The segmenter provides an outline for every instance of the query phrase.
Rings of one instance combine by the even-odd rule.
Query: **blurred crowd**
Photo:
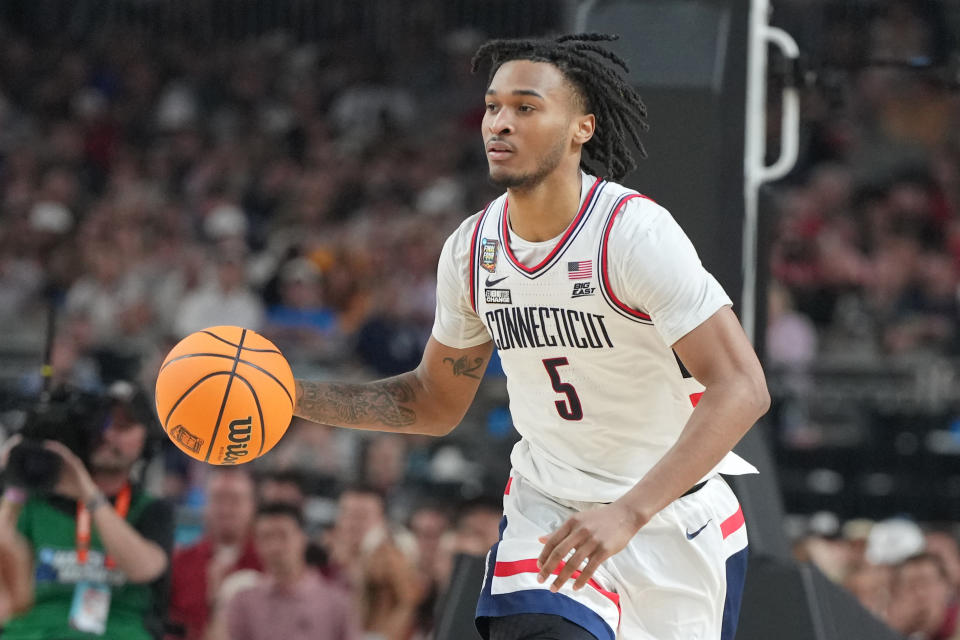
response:
[[[884,450],[879,443],[896,438],[871,421],[870,408],[849,399],[873,433],[854,438],[830,424],[816,425],[810,413],[825,409],[804,404],[816,383],[815,368],[833,365],[861,371],[879,371],[896,363],[929,370],[938,362],[955,361],[960,354],[960,107],[954,66],[958,15],[955,3],[916,1],[825,2],[812,12],[808,2],[777,3],[778,21],[800,40],[807,72],[802,90],[801,154],[797,169],[770,193],[773,209],[767,231],[770,259],[765,363],[769,371],[780,371],[786,393],[776,414],[785,446],[811,450],[813,462],[818,445],[854,442],[845,463],[863,471],[883,471],[889,489],[901,483],[898,470],[855,458]],[[797,519],[804,523],[793,536],[795,558],[815,564],[828,578],[848,589],[869,611],[906,637],[926,640],[960,638],[960,555],[955,522],[919,525],[908,514],[888,519],[851,518],[841,523],[835,513],[825,512]],[[918,446],[896,452],[915,454],[927,440],[916,411],[895,432],[918,433]],[[934,492],[930,466],[918,491]],[[887,516],[894,514],[901,501],[888,499]],[[943,412],[950,417],[959,409],[954,400]],[[854,484],[854,478],[835,474],[839,481]]]
[[[51,303],[59,310],[51,357],[54,381],[96,391],[117,378],[135,379],[151,390],[163,355],[185,334],[226,323],[254,329],[275,342],[300,375],[380,378],[415,367],[433,322],[436,261],[446,235],[491,196],[478,134],[484,80],[469,73],[469,58],[484,36],[464,29],[433,41],[411,33],[402,59],[376,52],[363,39],[305,43],[277,33],[248,41],[198,45],[173,37],[155,38],[131,29],[104,30],[77,42],[55,39],[38,42],[0,24],[0,327],[5,348],[40,349]],[[251,603],[231,604],[231,595],[260,575],[280,576],[307,551],[311,569],[330,579],[296,588],[333,590],[322,598],[343,621],[342,638],[408,639],[427,636],[457,553],[483,554],[498,537],[499,495],[491,498],[482,481],[505,482],[496,469],[485,477],[455,444],[384,435],[371,437],[295,422],[278,448],[249,470],[213,471],[168,447],[152,484],[180,507],[170,609],[171,638],[242,638],[241,630],[277,631],[266,593]],[[35,396],[42,381],[37,369],[11,380],[14,395]]]
[[[819,44],[805,58],[811,84],[803,89],[801,159],[790,178],[775,190],[775,213],[769,234],[771,245],[767,355],[770,363],[802,369],[817,360],[832,359],[875,363],[886,357],[922,358],[960,356],[958,285],[960,281],[960,110],[952,54],[958,15],[950,3],[908,1],[827,3],[813,15],[800,3],[785,3],[788,29]]]
[[[446,597],[458,554],[481,555],[498,540],[501,511],[498,500],[482,499],[453,502],[425,498],[414,505],[403,521],[389,517],[386,494],[369,484],[345,486],[336,501],[333,519],[319,527],[305,521],[302,514],[309,511],[309,497],[300,475],[291,472],[269,473],[255,477],[244,467],[210,469],[205,482],[206,499],[201,536],[191,544],[181,546],[173,557],[168,639],[235,640],[281,637],[350,638],[377,640],[405,640],[430,637],[437,621],[438,604]],[[283,633],[284,625],[299,625],[296,632]]]
[[[227,39],[204,43],[125,28],[103,30],[80,40],[48,38],[39,43],[0,22],[0,331],[5,345],[42,346],[48,305],[59,309],[51,359],[55,380],[94,390],[117,378],[134,378],[150,389],[164,355],[179,338],[204,327],[227,323],[256,329],[276,343],[301,375],[365,378],[394,374],[415,367],[433,322],[436,261],[445,235],[492,196],[478,135],[483,79],[469,74],[469,58],[485,35],[469,29],[450,30],[441,38],[395,33],[404,56],[386,55],[361,38],[304,42],[278,32],[240,42]],[[772,192],[766,360],[770,367],[802,372],[822,360],[872,361],[960,356],[960,104],[954,78],[941,72],[954,46],[949,25],[958,23],[949,3],[913,1],[822,2],[815,12],[798,0],[776,3],[782,24],[799,36],[817,80],[803,89],[801,158],[797,169]],[[248,615],[244,628],[255,628],[263,612],[237,595],[261,573],[280,574],[301,556],[347,600],[345,624],[384,639],[427,636],[456,552],[483,553],[497,537],[498,506],[467,447],[385,435],[370,437],[294,422],[283,442],[251,471],[214,471],[168,449],[155,483],[181,507],[171,609],[177,632],[190,639],[231,637],[231,622]],[[960,564],[952,531],[922,533],[904,521],[896,534],[914,541],[895,557],[872,557],[868,540],[884,533],[880,524],[802,538],[796,548],[898,630],[930,640],[955,634]],[[35,394],[41,382],[38,371],[13,380],[17,394]],[[490,431],[509,435],[509,419],[498,413],[487,420]]]
[[[481,116],[483,79],[469,74],[469,57],[482,38],[476,31],[457,31],[441,42],[421,42],[411,33],[408,59],[388,59],[358,41],[303,43],[275,33],[252,42],[195,45],[174,38],[154,39],[132,30],[103,31],[78,43],[52,41],[41,47],[16,32],[0,33],[0,207],[0,330],[11,345],[18,340],[40,351],[50,299],[59,310],[52,354],[54,380],[93,390],[116,378],[138,379],[150,390],[163,357],[176,340],[203,327],[227,324],[255,329],[276,343],[298,373],[320,377],[388,376],[415,367],[433,322],[436,261],[446,235],[489,196],[477,128]],[[348,437],[347,451],[325,448],[327,435],[293,427],[288,450],[272,457],[288,466],[312,464],[317,470],[347,478],[361,442]],[[24,395],[37,392],[40,368],[17,381]]]
[[[54,296],[62,311],[54,357],[58,377],[94,387],[101,378],[140,372],[147,381],[154,372],[153,362],[173,341],[199,328],[220,324],[244,325],[274,339],[295,366],[353,362],[387,374],[409,367],[432,324],[435,264],[443,239],[485,196],[482,150],[477,140],[482,80],[469,75],[468,58],[480,36],[471,32],[456,33],[427,54],[433,62],[418,74],[414,60],[390,61],[351,43],[301,44],[279,35],[256,41],[198,48],[176,40],[155,41],[117,30],[76,45],[34,47],[25,37],[4,34],[0,48],[0,141],[4,222],[0,238],[0,323],[14,335],[41,333],[44,297]]]
[[[797,538],[793,550],[797,561],[812,563],[833,581],[844,586],[871,613],[907,638],[921,640],[954,640],[960,637],[960,551],[954,531],[947,527],[921,527],[909,519],[893,518],[876,522],[864,519],[852,519],[840,525],[834,516],[820,514],[812,520],[811,531]]]

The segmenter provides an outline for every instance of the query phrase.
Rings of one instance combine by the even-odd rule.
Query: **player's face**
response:
[[[504,63],[496,72],[485,95],[486,107],[482,128],[491,181],[502,188],[524,189],[534,187],[558,167],[566,157],[577,154],[580,146],[574,144],[579,127],[577,121],[582,115],[579,111],[573,88],[556,67],[550,63],[517,60]]]

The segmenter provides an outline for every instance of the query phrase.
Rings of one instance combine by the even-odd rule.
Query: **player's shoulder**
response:
[[[491,209],[495,203],[505,196],[505,194],[487,204],[480,210],[464,219],[458,227],[448,236],[447,243],[452,243],[458,246],[469,246],[480,219],[487,210]]]
[[[608,212],[616,212],[615,218],[611,221],[613,226],[611,230],[614,236],[625,234],[630,235],[650,230],[664,224],[673,223],[673,217],[667,209],[650,197],[638,191],[617,183],[608,181],[599,197],[601,201],[597,204]]]
[[[481,210],[469,216],[461,222],[461,223],[449,237],[468,242],[472,236],[476,226],[485,209],[481,209]]]

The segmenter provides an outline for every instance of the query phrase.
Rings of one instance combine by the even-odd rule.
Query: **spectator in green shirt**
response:
[[[46,446],[63,458],[62,471],[52,495],[30,495],[21,487],[7,487],[0,502],[0,561],[5,569],[0,577],[11,596],[15,613],[3,631],[3,640],[81,640],[98,636],[105,639],[150,640],[160,637],[167,590],[169,558],[173,541],[174,517],[169,503],[153,498],[131,483],[131,471],[145,451],[150,414],[137,410],[131,385],[111,387],[113,403],[100,437],[90,456],[89,468],[63,444],[47,440]]]

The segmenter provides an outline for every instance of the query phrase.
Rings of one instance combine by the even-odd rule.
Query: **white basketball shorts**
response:
[[[477,626],[485,636],[486,618],[523,613],[542,613],[562,616],[588,630],[599,640],[734,640],[747,560],[747,532],[738,500],[721,476],[713,476],[700,489],[671,503],[644,526],[624,549],[604,562],[584,589],[573,591],[573,577],[555,594],[548,589],[552,580],[537,582],[537,559],[543,547],[538,538],[557,529],[573,513],[600,507],[602,503],[578,502],[556,499],[535,489],[514,471],[504,494],[504,516],[500,526],[500,540],[488,553],[484,582],[477,609]]]

